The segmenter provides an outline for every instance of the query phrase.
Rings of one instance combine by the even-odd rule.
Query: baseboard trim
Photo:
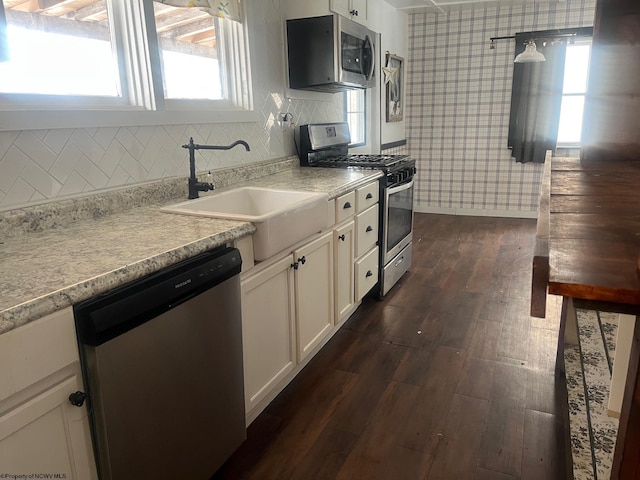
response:
[[[498,210],[465,208],[458,208],[436,207],[425,205],[420,205],[419,203],[413,206],[416,213],[423,213],[444,214],[453,215],[476,216],[515,218],[522,218],[533,219],[537,218],[537,211]]]

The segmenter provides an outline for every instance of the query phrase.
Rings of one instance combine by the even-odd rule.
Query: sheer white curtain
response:
[[[154,0],[160,3],[176,7],[187,8],[198,8],[209,13],[210,15],[225,18],[239,22],[242,22],[241,7],[240,0]]]
[[[0,62],[8,60],[8,41],[6,29],[7,27],[6,18],[3,1],[0,0]]]

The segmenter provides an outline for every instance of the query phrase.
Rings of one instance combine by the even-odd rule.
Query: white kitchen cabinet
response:
[[[379,252],[379,248],[375,247],[356,261],[355,272],[355,301],[358,302],[368,293],[378,280]]]
[[[366,25],[368,21],[368,0],[315,0],[312,2],[306,2],[298,0],[285,0],[283,3],[283,10],[285,18],[301,18],[327,15],[333,12],[362,24]]]
[[[355,302],[354,289],[355,232],[355,222],[352,220],[334,230],[334,239],[335,299],[335,320],[337,324],[344,319],[352,310]]]
[[[303,361],[310,353],[331,332],[334,322],[333,253],[333,232],[327,232],[294,252],[295,278],[295,297],[299,361]]]
[[[368,20],[368,0],[330,0],[330,9],[332,11],[361,24],[366,25]]]
[[[292,267],[292,255],[288,254],[277,262],[241,281],[242,303],[242,323],[245,397],[245,406],[247,413],[259,404],[283,378],[293,370],[296,364],[296,343],[294,310],[294,271]]]
[[[241,278],[245,401],[247,417],[251,419],[278,393],[277,389],[300,363],[323,341],[332,330],[334,325],[333,274],[333,231],[314,237],[307,243],[302,245],[293,252],[259,264]]]
[[[379,183],[375,181],[361,187],[338,198],[336,202],[336,217],[342,220],[353,219],[348,222],[336,228],[334,233],[335,251],[335,283],[336,323],[340,322],[351,313],[366,293],[374,286],[378,279],[377,268],[378,262],[372,263],[376,257],[378,250],[376,246],[378,240],[379,224],[379,208],[378,204],[379,196]],[[362,269],[363,278],[358,278],[357,268]]]
[[[379,182],[375,181],[377,182],[372,182],[356,190],[356,212],[360,213],[374,205],[378,203],[379,199]]]
[[[356,216],[356,256],[359,257],[363,255],[375,245],[378,240],[379,224],[379,209],[378,204],[376,204]]]
[[[362,299],[373,287],[378,282],[379,258],[379,248],[378,244],[379,234],[379,182],[375,181],[356,189],[355,243],[354,294],[354,301],[357,305]]]
[[[277,257],[261,262],[241,275],[245,398],[246,415],[248,425],[304,366],[357,307],[361,299],[377,283],[378,182],[374,181],[329,202],[329,230],[314,236]],[[364,254],[357,256],[357,217],[364,231],[360,236]]]
[[[340,223],[354,215],[356,211],[356,192],[352,191],[341,196],[336,199],[335,205],[336,213],[335,218],[337,223]]]
[[[0,362],[3,366],[0,375],[0,463],[5,474],[58,474],[62,478],[83,480],[97,478],[93,454],[86,403],[79,407],[70,404],[69,395],[83,390],[72,309],[68,308],[18,328],[0,336]]]

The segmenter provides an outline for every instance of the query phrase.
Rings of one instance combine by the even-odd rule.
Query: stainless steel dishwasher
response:
[[[91,421],[95,451],[100,479],[208,479],[242,442],[246,437],[242,364],[241,314],[239,277],[241,258],[237,249],[223,247],[205,253],[100,296],[78,304],[74,309]]]

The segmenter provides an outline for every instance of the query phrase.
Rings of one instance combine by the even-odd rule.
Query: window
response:
[[[6,14],[9,60],[0,64],[0,129],[40,128],[113,125],[132,125],[211,122],[211,110],[225,111],[225,116],[215,115],[218,121],[252,121],[250,83],[246,33],[242,24],[212,16],[197,8],[179,8],[148,0],[0,0]],[[28,116],[32,110],[48,110],[52,114]],[[10,121],[5,118],[10,110],[22,113]],[[64,111],[76,112],[65,116]]]
[[[586,42],[567,45],[564,74],[562,103],[560,113],[558,136],[558,145],[565,146],[579,145],[581,141],[582,124],[588,74],[591,45]]]
[[[216,27],[217,18],[199,9],[181,9],[154,2],[154,13],[159,49],[161,53],[164,91],[165,98],[189,98],[219,100],[223,98]]]
[[[348,90],[344,93],[345,114],[345,119],[348,123],[351,137],[351,142],[350,146],[357,146],[366,144],[366,96],[366,90],[362,89]]]
[[[590,38],[593,33],[593,27],[578,27],[580,28],[532,32],[522,32],[515,35],[515,47],[514,57],[521,53],[533,38],[546,60],[542,62],[514,62],[510,113],[507,146],[516,162],[526,163],[531,162],[544,163],[547,150],[555,150],[558,146],[568,148],[578,145],[581,139],[582,119],[588,72]],[[558,37],[571,37],[567,45],[565,38]]]
[[[103,0],[95,3],[94,8],[75,8],[66,2],[49,2],[50,8],[33,9],[32,2],[5,0],[7,27],[8,61],[0,63],[0,92],[18,94],[76,95],[120,97],[121,93],[117,62],[111,47],[109,17]]]

